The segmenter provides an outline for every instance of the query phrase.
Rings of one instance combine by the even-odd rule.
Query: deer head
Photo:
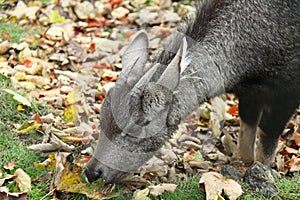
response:
[[[148,56],[148,39],[147,35],[144,31],[140,31],[136,35],[122,57],[122,64],[123,68],[114,88],[110,89],[106,96],[101,109],[101,126],[100,124],[101,132],[98,143],[92,158],[88,163],[85,172],[88,181],[92,182],[101,177],[107,182],[116,182],[121,175],[127,172],[134,172],[143,164],[152,157],[159,148],[163,145],[170,135],[168,120],[168,116],[174,100],[174,92],[179,83],[181,59],[186,49],[186,42],[184,38],[183,41],[175,56],[166,68],[160,63],[153,64],[151,68],[146,71],[145,67]],[[161,66],[165,68],[163,73],[154,79],[154,75]]]

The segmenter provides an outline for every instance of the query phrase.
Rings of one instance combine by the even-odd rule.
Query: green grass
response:
[[[200,177],[191,177],[185,180],[178,180],[174,183],[177,184],[179,184],[178,185],[174,193],[171,193],[165,192],[161,195],[156,198],[156,199],[173,200],[180,200],[184,199],[189,200],[203,199],[204,200],[205,198],[204,194],[199,190],[198,185],[198,184]]]
[[[1,33],[2,31],[6,33],[11,37],[12,41],[12,42],[19,43],[21,38],[25,38],[27,35],[31,35],[38,34],[42,33],[42,29],[35,28],[23,27],[19,25],[15,25],[10,23],[11,22],[6,22],[0,21],[0,29]],[[2,40],[6,40],[0,33],[0,41]]]
[[[2,91],[1,89],[6,88],[13,90],[10,83],[10,79],[0,74],[0,98],[1,105],[0,110],[0,171],[4,174],[13,174],[16,169],[19,168],[23,169],[31,178],[32,181],[38,177],[46,173],[46,171],[41,170],[37,170],[34,166],[34,162],[41,162],[42,160],[36,152],[30,151],[27,150],[27,146],[35,142],[42,137],[37,133],[33,131],[28,134],[24,135],[19,135],[14,128],[14,124],[21,124],[25,121],[31,116],[35,113],[42,112],[46,110],[39,105],[35,103],[32,108],[26,107],[24,111],[18,111],[17,109],[18,103],[8,94]],[[32,185],[32,190],[30,193],[30,199],[39,199],[43,197],[47,192],[47,184],[49,184],[51,180],[43,182],[37,180],[37,183]],[[15,160],[17,166],[12,170],[5,170],[3,167],[5,163],[8,163],[13,160]],[[13,192],[18,192],[13,182],[7,185]],[[24,95],[24,92],[14,91],[19,93]]]

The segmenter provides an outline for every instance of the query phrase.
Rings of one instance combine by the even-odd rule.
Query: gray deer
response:
[[[238,142],[240,159],[246,162],[257,160],[266,165],[271,165],[275,158],[278,139],[289,119],[299,105],[300,101],[300,0],[211,0],[202,2],[197,8],[194,16],[189,18],[170,39],[165,49],[160,52],[151,67],[145,67],[148,56],[148,38],[145,31],[138,32],[124,54],[122,60],[123,70],[118,79],[115,86],[107,94],[101,108],[101,134],[94,155],[88,163],[85,172],[88,181],[92,182],[101,177],[108,183],[117,182],[122,174],[134,171],[152,157],[178,127],[181,120],[190,113],[201,103],[210,98],[225,92],[234,93],[239,99],[240,129]]]

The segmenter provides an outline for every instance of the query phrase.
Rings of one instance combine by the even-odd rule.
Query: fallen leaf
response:
[[[152,199],[148,197],[149,191],[149,190],[150,189],[146,188],[142,190],[137,190],[134,192],[132,200],[150,200]]]
[[[64,109],[64,119],[69,122],[77,122],[79,118],[79,105],[72,105]]]
[[[58,10],[54,10],[49,16],[49,21],[52,23],[57,23],[62,22],[66,20],[65,18],[61,16]]]
[[[61,191],[64,191],[76,193],[81,193],[87,190],[88,188],[86,184],[80,182],[80,180],[81,168],[75,165],[72,165],[69,163],[68,162],[64,169],[62,174],[61,179],[58,185],[57,184],[57,189]]]
[[[24,192],[20,193],[12,193],[8,191],[10,190],[6,187],[0,187],[0,199],[3,200],[16,200],[14,199],[21,200],[28,200],[29,198],[28,193]]]
[[[291,154],[295,154],[295,155],[299,154],[299,151],[296,149],[286,146],[281,152],[282,154],[286,155]]]
[[[295,142],[295,143],[299,148],[300,146],[300,133],[299,133],[295,131],[293,134],[293,138]]]
[[[70,105],[74,104],[81,101],[82,99],[82,95],[78,88],[76,88],[70,92],[69,93],[67,97],[67,104]]]
[[[3,168],[9,170],[13,170],[16,166],[15,158],[14,160],[13,158],[10,162],[6,163],[4,163]]]
[[[25,172],[20,168],[16,170],[14,174],[16,183],[17,183],[17,185],[21,192],[29,192],[31,189],[31,179],[27,173]]]
[[[227,113],[228,113],[233,116],[238,117],[239,116],[238,105],[233,105],[232,107],[231,105],[227,111]]]
[[[53,134],[52,133],[50,139],[49,143],[35,144],[28,147],[26,148],[29,150],[39,151],[44,152],[51,152],[61,150],[59,151],[64,151],[68,152],[72,151],[75,147],[73,145],[69,145],[65,143],[58,138]]]
[[[199,186],[200,185],[204,184],[206,195],[206,199],[209,200],[218,200],[219,198],[219,193],[222,193],[223,190],[225,194],[230,200],[234,200],[241,196],[243,192],[241,186],[235,181],[231,179],[227,179],[222,176],[221,174],[214,172],[208,172],[203,174],[199,182]]]
[[[26,58],[23,63],[24,66],[28,68],[31,68],[33,64],[31,60]]]
[[[39,93],[38,98],[47,97],[54,97],[60,94],[60,88],[55,88],[53,89],[44,91]]]
[[[109,0],[109,4],[110,3],[112,7],[115,7],[122,3],[123,0]]]
[[[219,97],[215,97],[212,101],[212,110],[210,114],[210,119],[211,119],[210,123],[210,127],[211,127],[215,136],[215,137],[219,137],[221,134],[225,120],[225,115],[227,108],[226,102],[221,98]]]
[[[50,170],[54,170],[56,166],[56,162],[55,157],[53,154],[49,154],[47,159],[41,163],[36,163],[36,162],[34,163],[35,167],[39,170],[43,170],[45,169]]]
[[[94,6],[89,2],[87,1],[83,1],[85,2],[77,3],[74,9],[75,12],[79,19],[88,19],[90,17],[92,19],[95,14]]]
[[[65,167],[63,171],[62,172],[61,178],[58,184],[57,185],[57,190],[62,191],[75,193],[79,193],[87,195],[87,197],[94,199],[103,199],[104,196],[111,192],[112,186],[110,185],[104,185],[104,181],[101,179],[89,185],[85,184],[87,183],[82,183],[81,180],[82,168],[76,165],[68,163],[67,162]]]
[[[13,175],[6,175],[5,177],[0,179],[0,187],[5,183],[8,181],[12,181],[14,177]]]
[[[34,121],[35,123],[43,125],[43,121],[38,113],[34,115]]]
[[[12,95],[13,95],[13,100],[14,98],[17,102],[27,106],[31,107],[31,102],[24,97],[17,93],[9,89],[3,89],[3,91],[4,91]]]
[[[129,12],[129,10],[123,7],[119,7],[115,9],[111,12],[111,14],[112,16],[117,19],[121,19],[125,17]]]
[[[150,194],[151,194],[155,197],[162,194],[163,192],[168,191],[166,192],[174,193],[177,187],[177,186],[178,185],[174,184],[163,183],[155,186],[149,186],[149,188]]]
[[[4,41],[0,43],[0,55],[1,55],[7,52],[11,47],[11,43],[8,41]],[[2,31],[1,30],[1,35],[3,35],[7,32]]]
[[[66,142],[70,142],[79,143],[87,144],[90,140],[89,138],[82,138],[70,136],[65,136],[60,138],[62,139],[62,140]]]
[[[18,128],[18,132],[21,133],[28,133],[28,132],[33,130],[37,130],[42,124],[39,123],[34,121],[32,122],[26,121]]]
[[[286,167],[290,169],[290,172],[299,172],[300,170],[300,158],[299,158],[294,155],[293,155],[291,159],[287,162],[285,164]]]

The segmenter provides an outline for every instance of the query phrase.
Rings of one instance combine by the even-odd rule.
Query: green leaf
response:
[[[9,89],[3,89],[3,91],[4,91],[12,95],[13,95],[13,99],[14,99],[18,102],[24,105],[31,107],[31,102],[27,99],[19,94]]]
[[[201,155],[200,151],[198,151],[194,154],[195,158],[201,159],[199,160],[204,160],[202,154]]]

